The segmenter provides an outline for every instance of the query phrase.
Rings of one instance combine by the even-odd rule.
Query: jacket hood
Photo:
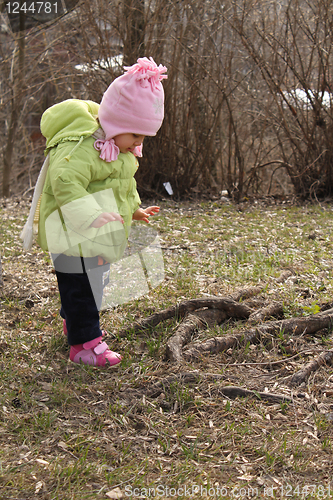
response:
[[[43,114],[41,120],[41,132],[46,139],[46,148],[45,153],[47,154],[49,150],[62,142],[69,141],[78,141],[82,138],[90,137],[100,126],[97,120],[99,105],[92,101],[85,101],[77,99],[69,99],[55,105],[46,110]]]

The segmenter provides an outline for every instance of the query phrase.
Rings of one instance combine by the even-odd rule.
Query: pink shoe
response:
[[[122,356],[119,354],[110,350],[106,342],[102,342],[102,337],[97,338],[83,344],[71,346],[70,351],[70,360],[76,363],[80,364],[98,366],[103,367],[108,365],[111,366],[115,365],[121,362]]]

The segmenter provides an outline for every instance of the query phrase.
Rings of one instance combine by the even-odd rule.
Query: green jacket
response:
[[[95,139],[91,136],[100,127],[97,118],[99,105],[93,102],[71,99],[51,107],[43,114],[41,122],[41,132],[46,138],[46,152],[51,156],[40,204],[38,230],[38,242],[42,249],[54,253],[64,253],[68,255],[81,255],[88,257],[100,255],[110,262],[118,259],[122,254],[128,235],[134,213],[140,205],[140,199],[137,191],[134,176],[138,167],[137,158],[131,153],[120,153],[116,161],[106,162],[99,158],[99,152],[94,147]],[[109,223],[99,229],[90,228],[90,224],[103,212],[117,211],[124,220],[124,225],[117,221]]]

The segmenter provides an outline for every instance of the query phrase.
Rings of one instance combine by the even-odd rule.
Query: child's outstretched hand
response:
[[[90,226],[90,227],[99,228],[103,226],[109,222],[118,221],[122,223],[123,224],[124,223],[123,219],[119,214],[112,212],[109,213],[105,212],[101,214],[100,214]]]
[[[135,211],[133,215],[133,220],[144,221],[144,222],[149,223],[149,217],[150,215],[154,215],[159,212],[160,208],[161,207],[155,206],[150,206],[152,207],[148,207],[145,209],[140,208]]]

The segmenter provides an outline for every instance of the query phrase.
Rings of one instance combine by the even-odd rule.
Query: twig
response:
[[[158,382],[153,384],[149,387],[142,387],[142,391],[148,396],[154,398],[158,397],[162,392],[169,388],[172,383],[178,382],[183,384],[188,383],[197,383],[199,379],[206,378],[211,378],[220,380],[224,380],[226,377],[220,374],[205,373],[199,372],[184,372],[177,375],[173,375],[166,377]]]
[[[238,363],[226,364],[227,367],[234,366],[270,366],[284,363],[294,359],[294,358],[298,357],[302,355],[309,354],[313,353],[315,351],[301,351],[301,352],[294,355],[290,357],[275,361],[271,362],[267,362],[251,363],[252,362],[246,363]]]

